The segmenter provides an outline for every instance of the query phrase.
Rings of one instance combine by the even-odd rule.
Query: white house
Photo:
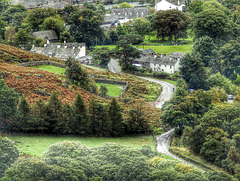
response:
[[[43,47],[40,48],[38,47],[33,46],[31,50],[29,51],[49,56],[50,57],[54,57],[60,59],[67,60],[68,57],[71,57],[76,59],[87,56],[86,55],[86,48],[85,43],[78,43],[72,42],[74,43],[53,43],[47,44]]]
[[[164,56],[163,55],[156,57],[157,56],[152,57],[148,56],[143,56],[140,58],[134,61],[134,64],[141,64],[143,68],[152,69],[153,71],[160,72],[165,72],[171,74],[176,73],[174,72],[179,71],[181,58],[186,54],[184,53],[174,52],[170,55]]]
[[[173,9],[183,11],[185,5],[184,4],[180,4],[180,1],[178,1],[177,5],[171,3],[165,0],[163,0],[155,4],[155,7],[156,11],[163,10],[163,11],[170,10],[175,10]]]

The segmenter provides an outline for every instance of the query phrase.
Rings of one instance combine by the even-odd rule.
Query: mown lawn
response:
[[[7,136],[7,137],[15,142],[16,142],[17,146],[22,154],[41,156],[43,152],[45,152],[50,145],[56,143],[66,141],[80,141],[81,143],[91,147],[102,145],[107,142],[116,143],[134,148],[139,149],[143,147],[141,146],[147,145],[151,146],[153,150],[155,147],[155,141],[152,136],[141,136],[121,137],[117,138],[95,137],[85,137],[63,136],[32,136],[28,135],[30,136]]]
[[[64,75],[65,71],[65,68],[58,67],[50,65],[40,65],[36,66],[33,66],[33,68],[35,68],[47,71],[53,73],[61,75]]]
[[[106,87],[108,90],[107,95],[114,97],[116,97],[120,96],[121,93],[123,89],[124,88],[120,85],[112,84],[100,83],[96,83],[97,86],[100,91],[101,84],[102,85],[106,86]]]
[[[166,45],[161,46],[160,44],[160,46],[154,45],[141,45],[137,46],[138,49],[142,49],[142,48],[146,49],[150,48],[154,50],[157,53],[167,54],[168,55],[172,53],[173,52],[190,53],[192,50],[192,44],[187,44],[185,45],[179,45],[173,46],[175,45],[170,45],[166,46]],[[97,48],[104,47],[102,46],[107,47],[110,49],[114,49],[116,45],[105,45],[101,46],[97,46]]]

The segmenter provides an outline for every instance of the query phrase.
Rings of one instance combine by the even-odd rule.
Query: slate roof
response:
[[[46,45],[48,46],[44,47],[33,47],[30,51],[42,54],[49,56],[55,57],[59,59],[66,59],[69,57],[71,57],[76,58],[83,49],[81,51],[78,47],[82,48],[81,47],[85,46],[85,43],[80,43],[75,42],[71,43],[51,43]]]
[[[184,53],[174,52],[170,55],[169,55],[162,57],[158,57],[156,58],[147,56],[143,56],[138,59],[137,59],[134,61],[145,63],[155,63],[165,65],[173,65],[177,62],[179,58],[181,58],[186,54]]]
[[[41,31],[33,32],[32,35],[33,36],[36,38],[47,39],[51,41],[52,40],[58,40],[58,37],[55,31],[51,30],[44,30],[46,31]]]
[[[155,54],[156,52],[150,48],[148,49],[143,49],[142,52],[143,55]]]

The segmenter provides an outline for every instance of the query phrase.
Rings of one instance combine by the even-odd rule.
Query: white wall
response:
[[[86,56],[86,47],[84,46],[83,45],[80,49],[80,51],[78,55],[75,57],[78,58]]]
[[[170,3],[165,0],[162,0],[162,1],[156,4],[155,7],[156,11],[162,10],[166,11],[164,10],[169,10],[178,9],[178,6],[175,5]]]
[[[150,69],[151,67],[153,71],[161,72],[165,72],[171,74],[172,74],[176,71],[177,71],[175,67],[176,66],[167,65],[163,65],[156,63],[150,63]]]

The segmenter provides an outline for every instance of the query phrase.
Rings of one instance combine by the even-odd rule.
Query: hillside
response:
[[[17,63],[19,63],[31,61],[39,61],[48,60],[57,62],[64,63],[64,62],[65,61],[54,58],[51,58],[47,56],[22,50],[22,49],[11,46],[6,45],[2,44],[0,44],[0,59],[1,59],[6,62]]]
[[[47,100],[52,92],[57,92],[62,102],[67,103],[71,103],[73,100],[77,92],[81,93],[86,102],[89,102],[91,95],[90,93],[76,86],[67,84],[65,77],[53,73],[49,73],[49,72],[28,67],[22,67],[10,64],[4,63],[0,63],[0,77],[4,79],[5,83],[11,88],[13,88],[19,93],[24,94],[28,101],[32,103],[40,98]]]

